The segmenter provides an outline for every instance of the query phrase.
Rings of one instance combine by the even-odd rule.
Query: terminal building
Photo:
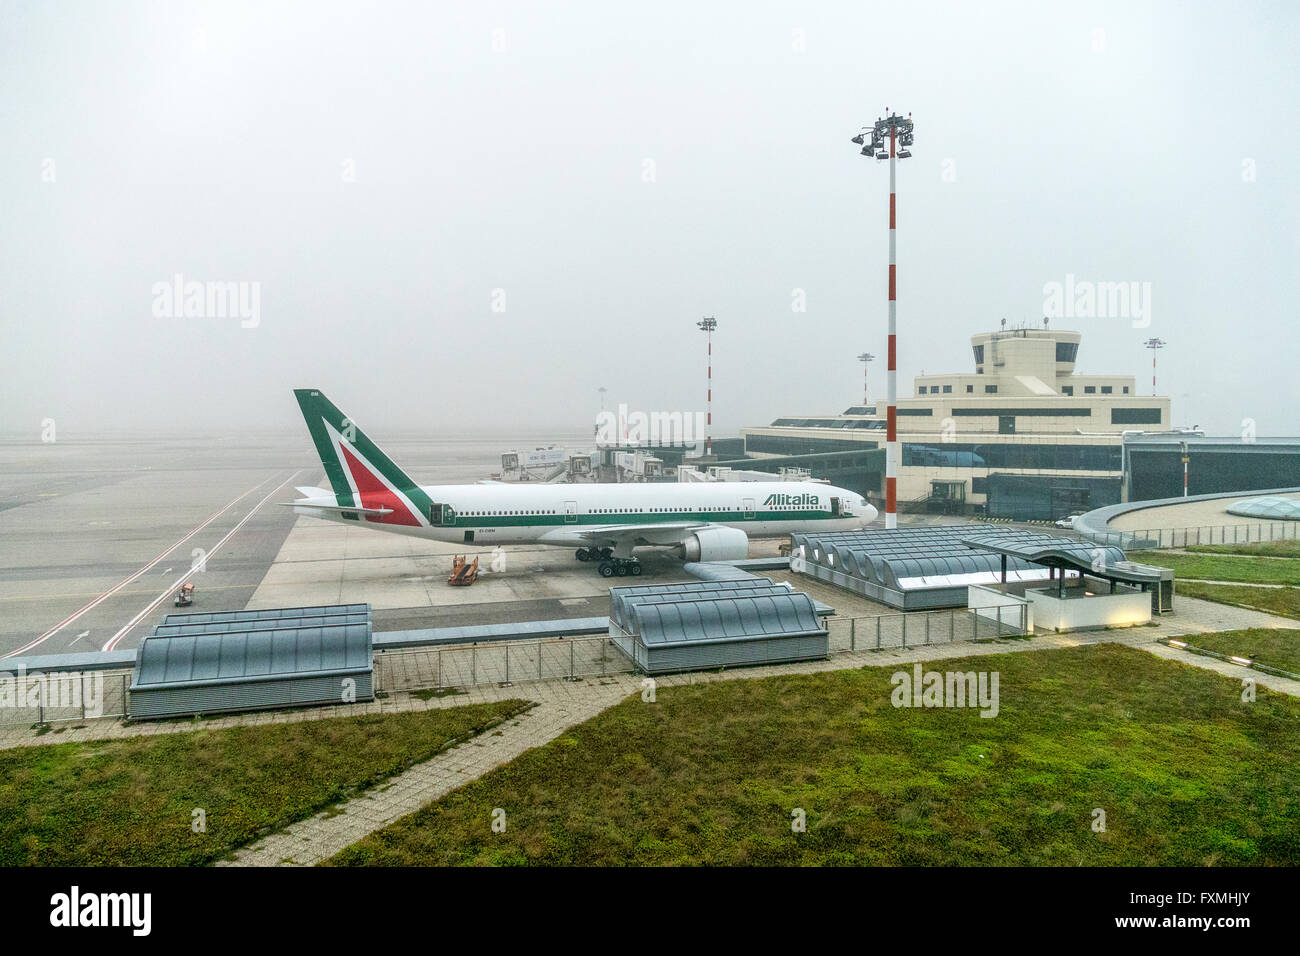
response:
[[[914,380],[914,396],[899,398],[897,408],[900,449],[898,496],[900,510],[977,511],[1014,520],[1053,519],[1121,501],[1125,464],[1125,432],[1168,432],[1171,426],[1169,397],[1139,394],[1134,376],[1078,374],[1075,369],[1082,338],[1079,332],[1049,329],[1017,327],[972,336],[973,370],[963,373],[921,375]],[[741,429],[746,455],[757,459],[878,450],[878,459],[855,488],[878,504],[882,498],[883,447],[886,425],[884,404],[851,407],[837,415],[779,418],[768,426]]]

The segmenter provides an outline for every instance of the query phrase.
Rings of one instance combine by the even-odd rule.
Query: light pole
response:
[[[888,306],[887,389],[886,484],[885,529],[896,529],[898,444],[897,435],[896,258],[896,160],[911,158],[910,146],[913,141],[913,122],[909,115],[902,118],[886,109],[887,116],[852,138],[852,142],[862,146],[861,155],[889,161],[890,180],[889,225]],[[870,132],[871,142],[865,143],[866,131]],[[888,152],[883,151],[888,136]]]
[[[711,455],[711,337],[718,324],[714,317],[706,317],[697,323],[697,327],[706,332],[708,344],[707,384],[706,443],[705,456]]]
[[[1159,349],[1165,347],[1166,343],[1161,339],[1153,337],[1147,340],[1143,345],[1152,351],[1153,357],[1153,396],[1156,395],[1156,358]]]
[[[870,403],[869,394],[868,373],[869,363],[874,360],[875,356],[870,353],[862,353],[856,358],[864,364],[863,395],[863,404],[866,408]]]

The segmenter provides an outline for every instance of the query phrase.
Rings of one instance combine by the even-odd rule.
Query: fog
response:
[[[36,439],[46,418],[70,436],[138,429],[300,428],[292,387],[316,386],[373,430],[590,429],[604,393],[607,407],[694,412],[705,407],[705,338],[694,323],[714,315],[714,436],[780,416],[837,412],[861,399],[860,351],[874,351],[875,393],[884,392],[888,171],[848,141],[889,107],[914,116],[914,156],[898,166],[900,394],[910,395],[913,374],[971,370],[970,336],[1007,322],[1040,324],[1049,282],[1149,282],[1149,315],[1053,320],[1083,333],[1079,371],[1137,375],[1140,395],[1151,391],[1148,337],[1161,336],[1159,392],[1173,396],[1174,421],[1234,436],[1249,417],[1261,436],[1298,433],[1297,327],[1300,17],[1294,4],[461,3],[127,3],[0,3],[0,431]],[[237,283],[232,300],[189,312],[165,291],[179,284]]]

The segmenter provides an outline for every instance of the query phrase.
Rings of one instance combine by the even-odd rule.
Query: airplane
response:
[[[642,571],[633,549],[647,547],[673,549],[686,561],[727,561],[747,558],[749,538],[782,536],[794,530],[859,530],[875,520],[878,511],[856,492],[817,482],[601,483],[550,483],[526,486],[493,482],[465,485],[419,486],[318,389],[293,390],[332,488],[297,487],[302,498],[286,503],[297,514],[443,542],[490,546],[532,544],[574,548],[577,560],[595,562],[602,577],[639,575]]]

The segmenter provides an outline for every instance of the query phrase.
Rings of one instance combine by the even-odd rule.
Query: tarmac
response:
[[[579,563],[571,550],[540,547],[505,547],[503,555],[294,515],[280,504],[297,497],[293,487],[324,483],[322,470],[305,430],[249,439],[217,436],[56,442],[0,442],[0,656],[39,655],[133,648],[171,611],[175,589],[186,580],[195,584],[194,612],[368,601],[378,631],[607,615],[611,584],[693,581],[670,552],[641,551],[642,576],[603,580],[591,563]],[[498,469],[502,451],[534,446],[538,439],[503,436],[449,436],[434,441],[379,437],[386,450],[414,477],[424,483],[476,482]],[[453,554],[478,555],[483,573],[471,588],[448,586]],[[753,556],[774,555],[779,540],[753,541]]]
[[[558,617],[588,616],[602,612],[600,580],[591,565],[578,566],[570,552],[512,557],[509,573],[467,589],[447,587],[451,549],[430,548],[426,542],[298,517],[280,504],[297,497],[293,487],[323,484],[323,472],[305,429],[263,436],[152,436],[116,440],[0,441],[0,657],[133,648],[173,607],[172,595],[181,582],[195,583],[195,612],[316,603],[318,594],[353,594],[377,608],[376,624],[383,629]],[[437,440],[381,437],[385,449],[419,481],[429,483],[473,482],[498,469],[502,451],[534,446],[536,437],[450,435]],[[568,572],[530,584],[529,567],[537,565]],[[671,562],[646,564],[668,574]],[[446,606],[432,623],[427,610]],[[474,610],[492,602],[491,611]]]

